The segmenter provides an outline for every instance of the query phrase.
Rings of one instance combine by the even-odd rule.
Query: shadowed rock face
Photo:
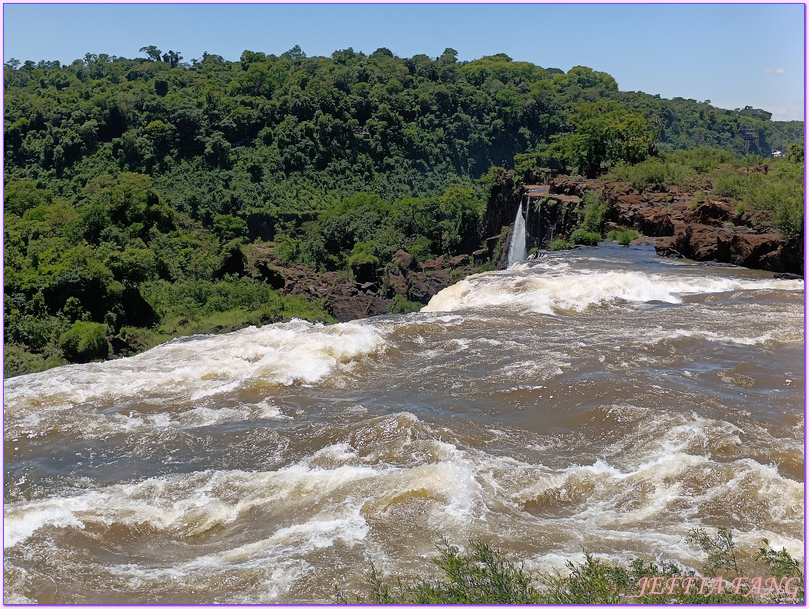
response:
[[[265,246],[255,245],[248,247],[248,263],[243,269],[243,274],[267,281],[292,295],[303,295],[311,300],[324,299],[327,308],[340,322],[393,312],[396,296],[425,305],[437,293],[463,277],[478,272],[467,255],[456,256],[450,260],[444,260],[443,256],[420,264],[402,249],[396,252],[391,263],[383,268],[362,268],[360,274],[355,273],[353,278],[336,272],[318,273],[305,265],[281,262],[273,252]]]

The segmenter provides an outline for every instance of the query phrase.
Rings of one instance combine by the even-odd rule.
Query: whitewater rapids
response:
[[[582,559],[582,551],[619,560],[666,558],[697,567],[705,557],[684,541],[691,528],[730,526],[739,545],[753,548],[763,538],[803,558],[804,451],[803,281],[774,279],[770,273],[660,259],[650,249],[605,246],[554,254],[501,271],[467,278],[438,294],[422,312],[326,326],[296,321],[222,335],[181,338],[128,359],[59,368],[4,381],[4,586],[6,603],[333,603],[335,585],[348,595],[362,589],[370,560],[381,572],[406,579],[437,574],[429,560],[439,533],[462,546],[477,537],[491,543],[535,573],[546,573]]]

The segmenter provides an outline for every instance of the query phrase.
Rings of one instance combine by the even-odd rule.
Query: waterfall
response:
[[[522,214],[522,204],[520,203],[515,219],[514,226],[508,253],[508,262],[507,267],[511,267],[516,263],[525,259],[527,255],[526,244],[526,240],[525,221]]]

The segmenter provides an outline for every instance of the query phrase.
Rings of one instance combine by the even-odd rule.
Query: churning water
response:
[[[336,585],[349,595],[362,586],[370,559],[382,573],[409,579],[430,569],[437,534],[463,546],[476,537],[490,542],[534,572],[545,572],[581,558],[583,547],[597,556],[667,558],[696,566],[703,558],[683,540],[692,527],[731,527],[740,544],[758,544],[763,537],[796,556],[803,556],[803,339],[803,281],[776,280],[768,273],[660,259],[650,249],[604,246],[549,255],[504,271],[473,276],[441,292],[421,313],[323,326],[297,321],[221,335],[179,339],[132,358],[61,368],[5,381],[5,602],[99,603],[330,602]]]

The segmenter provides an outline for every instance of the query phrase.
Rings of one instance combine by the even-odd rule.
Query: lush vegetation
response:
[[[802,234],[804,214],[804,144],[789,144],[787,157],[778,159],[764,159],[756,154],[738,157],[725,150],[703,147],[691,150],[679,150],[669,154],[662,154],[635,164],[620,163],[613,167],[608,177],[629,182],[640,191],[659,185],[673,185],[694,192],[694,205],[705,199],[707,191],[716,196],[729,198],[741,215],[746,209],[757,210],[786,237],[794,237]]]
[[[502,53],[463,63],[451,48],[438,57],[399,58],[383,47],[368,56],[346,48],[326,57],[307,57],[298,46],[279,56],[246,50],[236,62],[209,53],[185,63],[180,53],[144,46],[138,59],[89,54],[69,65],[9,59],[4,67],[4,369],[7,376],[40,370],[69,361],[83,361],[130,353],[180,334],[223,330],[288,318],[331,319],[321,304],[285,297],[265,281],[244,276],[244,248],[251,241],[269,242],[281,260],[350,273],[363,266],[385,266],[398,248],[418,259],[472,252],[502,228],[486,221],[500,200],[493,194],[502,184],[505,167],[519,172],[542,166],[596,175],[610,168],[625,172],[658,168],[660,153],[701,145],[719,146],[731,158],[748,151],[764,156],[802,139],[802,123],[773,123],[767,113],[756,109],[719,110],[704,102],[620,92],[612,76],[583,67],[562,71],[513,60]],[[749,205],[771,206],[785,230],[795,230],[797,191],[789,185],[790,207],[781,212],[779,186]],[[730,193],[747,188],[731,174],[722,187]],[[598,207],[588,210],[589,226],[598,221]],[[410,310],[410,303],[399,302],[396,310]]]
[[[322,308],[302,300],[282,295],[268,285],[228,273],[234,258],[241,259],[240,245],[246,240],[222,229],[207,230],[183,212],[168,207],[152,188],[152,179],[147,175],[122,172],[114,176],[105,173],[90,180],[74,198],[63,198],[27,179],[8,184],[4,194],[5,212],[4,240],[5,274],[5,374],[10,375],[40,370],[64,363],[103,359],[115,353],[129,353],[179,335],[236,328],[294,317],[329,319]]]
[[[420,580],[412,584],[399,581],[394,588],[371,566],[367,578],[368,592],[353,599],[356,603],[391,604],[757,604],[804,604],[804,579],[802,565],[784,550],[775,551],[766,539],[755,551],[749,573],[745,570],[743,552],[735,543],[731,531],[721,528],[712,536],[702,529],[692,530],[687,541],[707,554],[701,572],[659,559],[648,563],[638,558],[628,566],[599,560],[586,552],[583,564],[568,563],[569,575],[550,575],[537,582],[518,564],[511,561],[482,541],[472,541],[466,554],[444,539],[436,546],[440,554],[431,560],[444,573],[441,580]],[[338,593],[339,602],[351,602],[344,594]]]

